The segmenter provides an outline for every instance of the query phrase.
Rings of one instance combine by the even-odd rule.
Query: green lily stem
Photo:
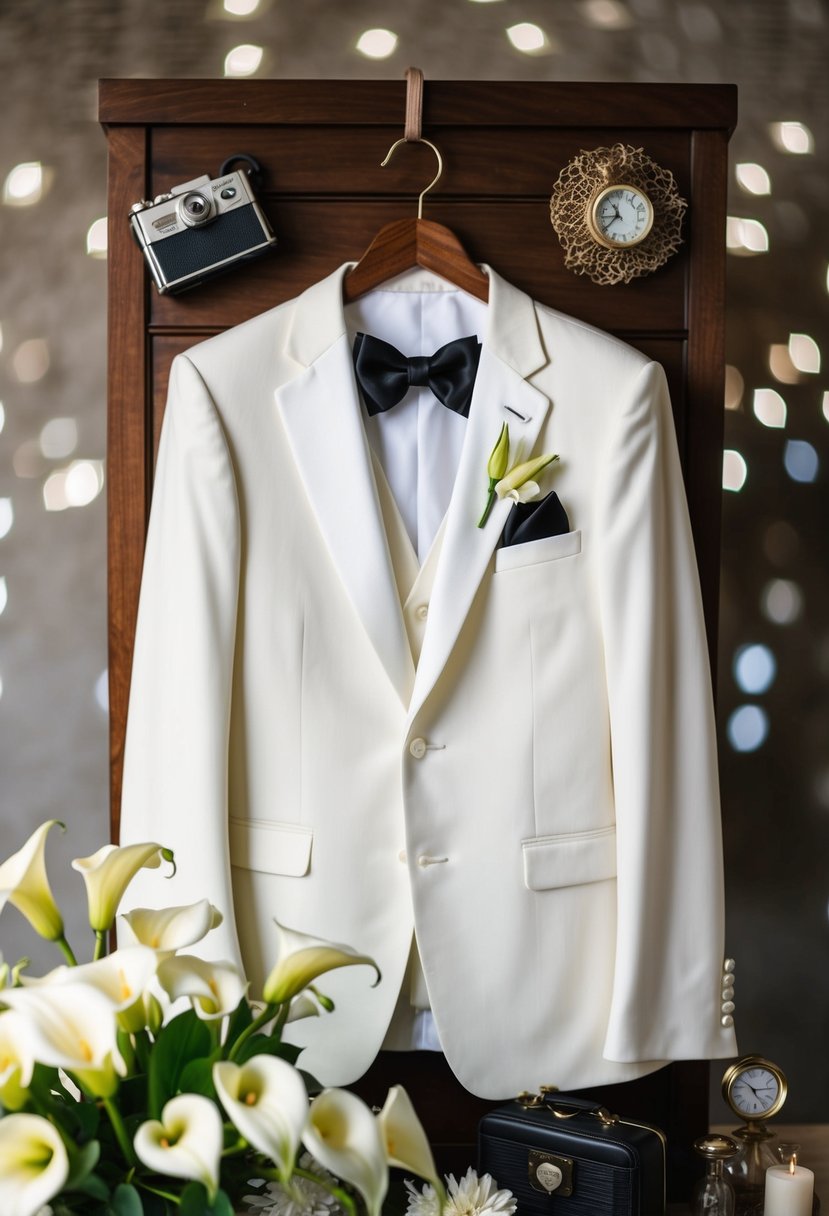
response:
[[[227,1057],[231,1061],[235,1059],[244,1043],[255,1033],[275,1017],[280,1011],[280,1006],[273,1004],[268,1004],[264,1010],[239,1036],[231,1047]]]
[[[178,1206],[181,1204],[181,1197],[148,1184],[146,1181],[135,1178],[133,1184]]]
[[[316,1184],[327,1190],[337,1201],[349,1216],[357,1216],[357,1207],[354,1197],[342,1187],[327,1181],[318,1175],[310,1171],[295,1166],[292,1176],[300,1177]],[[258,1170],[264,1177],[278,1182],[282,1181],[277,1170]]]
[[[137,1163],[134,1150],[119,1110],[110,1098],[103,1098],[102,1103],[108,1115],[120,1148],[129,1166],[135,1167]]]
[[[62,933],[61,936],[55,939],[55,943],[63,954],[70,966],[77,966],[77,960],[65,936]]]
[[[149,1070],[149,1064],[150,1042],[148,1034],[146,1030],[140,1030],[133,1037],[133,1041],[135,1053],[142,1072],[146,1074]]]
[[[482,515],[477,525],[481,529],[486,523],[492,508],[496,495],[495,488],[498,479],[490,478],[487,502]]]
[[[96,930],[95,933],[96,938],[93,957],[93,961],[97,961],[105,955],[106,951],[106,931],[102,930]]]

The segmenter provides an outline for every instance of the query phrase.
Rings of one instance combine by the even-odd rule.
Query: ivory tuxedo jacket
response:
[[[174,362],[155,482],[136,641],[124,772],[122,842],[155,839],[174,848],[180,870],[172,884],[146,871],[131,890],[133,907],[211,898],[227,919],[199,948],[208,957],[242,958],[254,993],[275,960],[274,916],[290,927],[348,944],[376,958],[384,978],[375,989],[364,967],[331,972],[320,984],[336,1001],[335,1014],[292,1024],[305,1067],[331,1085],[356,1080],[406,1016],[413,935],[440,1044],[460,1082],[477,1095],[500,1098],[548,1082],[564,1089],[627,1080],[675,1059],[734,1056],[733,1019],[722,1011],[723,927],[721,842],[711,689],[696,568],[667,389],[662,368],[613,338],[539,304],[491,272],[488,306],[419,270],[343,308],[342,268],[292,301],[193,348]],[[425,401],[382,433],[371,429],[354,379],[353,332],[369,330],[412,355],[476,331],[483,345],[468,421],[452,417],[450,438],[434,444]],[[558,492],[572,531],[508,547],[499,544],[510,501],[497,502],[485,527],[477,527],[487,493],[487,460],[504,421],[521,457],[557,452],[541,488]]]

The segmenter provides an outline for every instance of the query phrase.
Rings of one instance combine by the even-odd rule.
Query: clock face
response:
[[[761,1116],[767,1113],[776,1102],[780,1092],[779,1079],[768,1069],[760,1066],[746,1069],[731,1085],[730,1095],[734,1107],[742,1114],[749,1116]]]
[[[601,244],[611,248],[631,247],[641,242],[650,232],[654,216],[652,204],[645,193],[637,187],[621,184],[609,186],[602,190],[592,205],[589,220],[589,225],[594,236]]]

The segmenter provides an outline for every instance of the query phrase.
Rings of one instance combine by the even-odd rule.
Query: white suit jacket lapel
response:
[[[288,353],[303,369],[295,378],[276,390],[275,397],[299,472],[333,562],[353,606],[404,706],[409,704],[414,678],[414,666],[402,615],[362,417],[342,307],[342,277],[347,266],[310,288],[297,300],[294,321],[288,341]]]
[[[410,723],[436,683],[455,644],[498,541],[511,505],[508,501],[496,500],[485,527],[476,527],[486,501],[488,486],[487,463],[504,421],[509,425],[512,464],[520,444],[522,460],[529,459],[549,408],[549,398],[524,379],[549,361],[539,335],[533,301],[490,270],[489,320],[469,413],[468,428],[449,508],[440,560],[429,608],[428,624],[418,667],[409,712]]]

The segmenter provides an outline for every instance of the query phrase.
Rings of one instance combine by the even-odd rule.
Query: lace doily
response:
[[[681,226],[687,203],[679,194],[672,173],[656,164],[640,148],[619,144],[590,151],[583,150],[563,168],[556,183],[550,202],[551,221],[564,250],[566,267],[577,274],[586,274],[600,286],[626,282],[660,268],[682,243]],[[592,235],[587,220],[594,200],[606,186],[622,182],[642,189],[650,199],[654,212],[653,226],[647,237],[639,244],[629,248],[607,248],[599,244]]]

